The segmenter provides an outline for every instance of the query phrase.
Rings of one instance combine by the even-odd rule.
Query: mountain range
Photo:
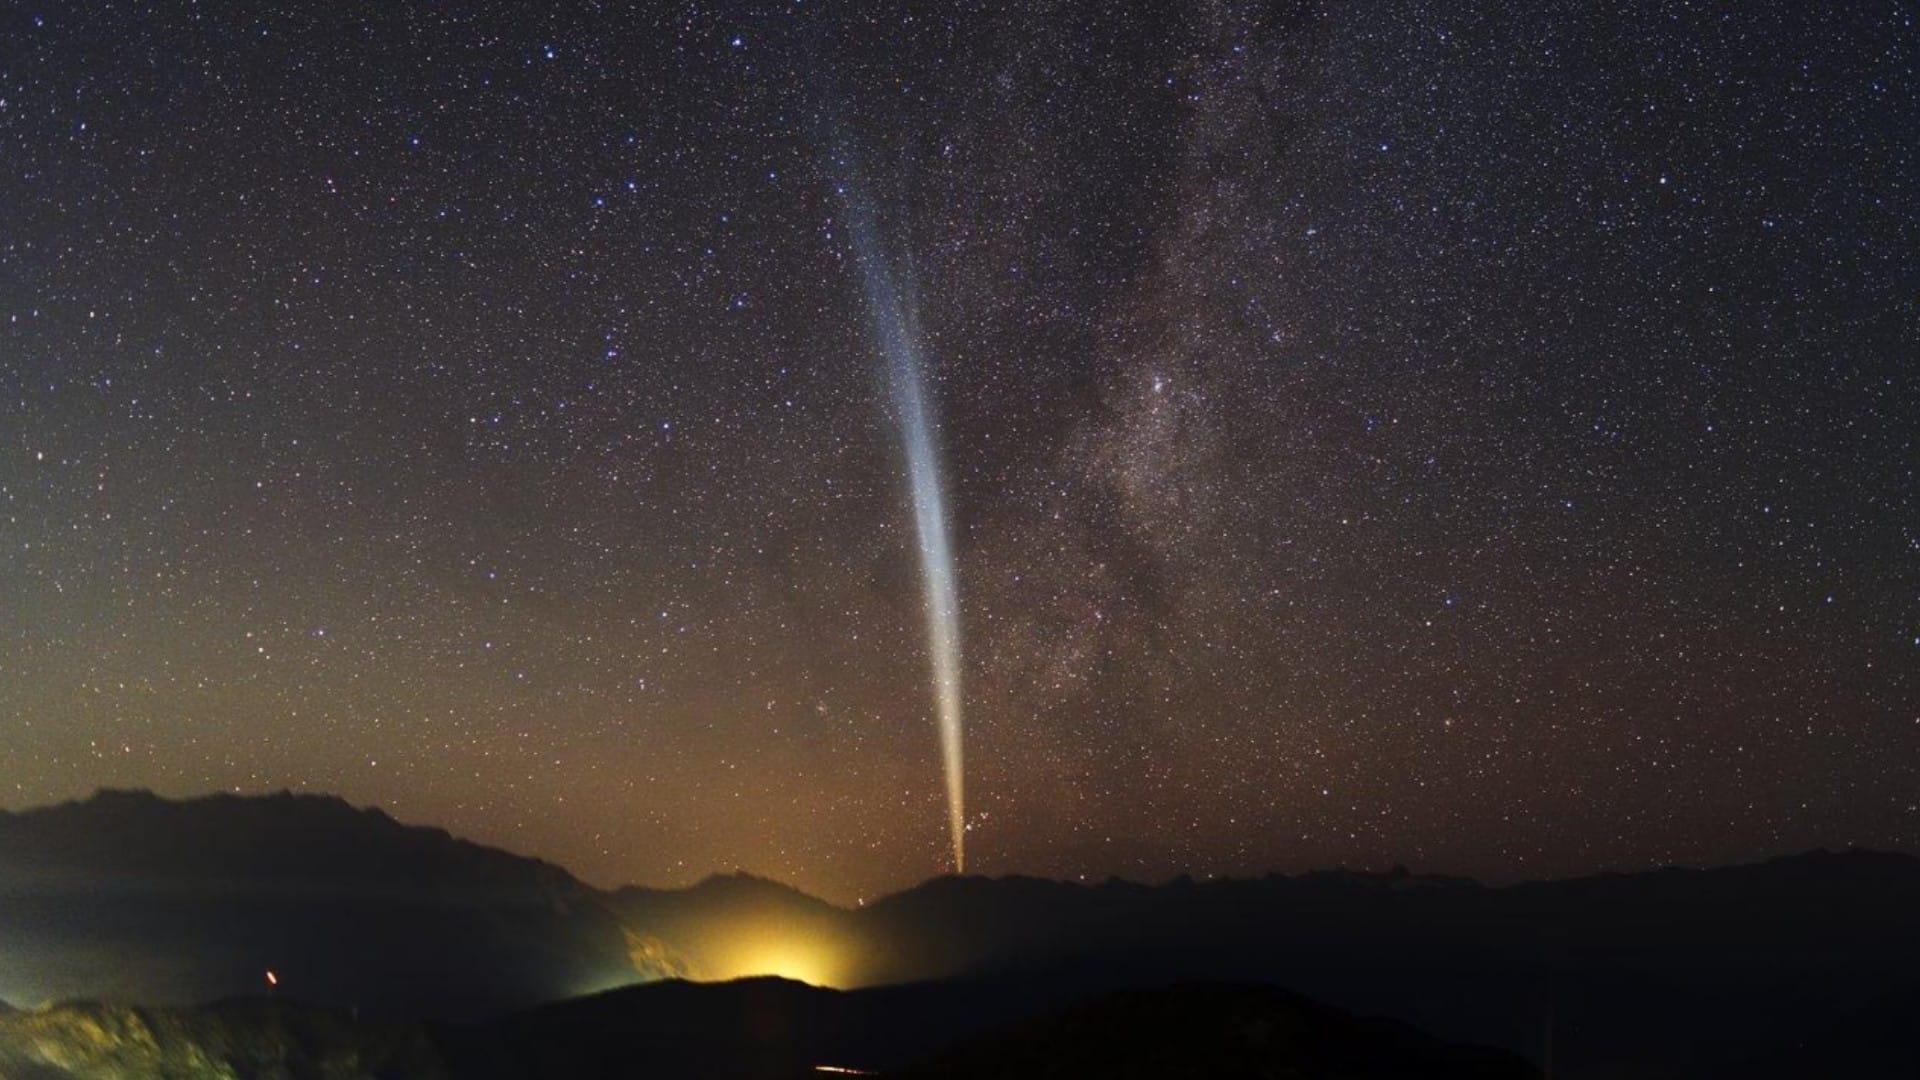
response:
[[[0,816],[0,944],[9,960],[0,976],[0,996],[22,1002],[81,997],[160,1003],[190,1003],[265,990],[269,970],[308,1000],[438,1016],[464,1017],[523,1007],[663,974],[633,965],[625,931],[598,894],[556,866],[456,839],[442,830],[402,825],[380,811],[356,809],[336,798],[288,795],[167,800],[142,792],[104,791],[85,801]]]
[[[1110,1028],[1088,1048],[1124,1046],[1127,1033],[1181,1031],[1249,1076],[1279,1065],[1263,1052],[1305,1053],[1301,1039],[1247,1044],[1246,1031],[1318,1031],[1336,1057],[1372,1015],[1433,1033],[1444,1043],[1502,1047],[1564,1076],[1774,1076],[1789,1063],[1851,1061],[1849,1075],[1911,1075],[1912,1044],[1902,1019],[1920,995],[1920,859],[1898,853],[1816,852],[1714,870],[1670,869],[1498,887],[1445,876],[1336,872],[1225,881],[1076,885],[1031,878],[945,877],[851,910],[751,875],[717,876],[690,888],[594,890],[560,869],[318,796],[214,797],[176,802],[139,792],[103,792],[88,800],[0,816],[0,995],[21,1005],[83,997],[135,1011],[168,1031],[226,1031],[235,1015],[336,1031],[335,1010],[347,1010],[347,1028],[408,1059],[478,1076],[474,1062],[545,1061],[564,1046],[609,1062],[638,1031],[651,1031],[650,1060],[717,1061],[714,1041],[761,1013],[808,1032],[870,1032],[835,1044],[787,1045],[742,1075],[777,1075],[825,1052],[938,1075],[1008,1075]],[[5,1048],[64,1013],[43,1010],[0,1015],[0,1077],[44,1074],[5,1069]],[[690,982],[772,974],[858,991],[844,993],[761,979],[704,986]],[[751,1056],[771,1043],[729,1036],[730,1051]],[[1259,1017],[1222,1033],[1206,1017]],[[385,1017],[427,1027],[360,1029]],[[210,1012],[193,1004],[265,996]]]

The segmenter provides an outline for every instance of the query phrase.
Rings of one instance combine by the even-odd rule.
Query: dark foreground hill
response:
[[[1867,852],[1813,853],[1717,870],[1665,870],[1493,888],[1459,878],[1338,872],[1232,881],[1074,885],[1028,878],[942,878],[852,911],[746,875],[716,878],[689,889],[596,892],[552,865],[481,847],[326,798],[281,796],[172,802],[137,793],[104,793],[91,801],[0,817],[0,997],[19,1004],[80,997],[152,1003],[205,1001],[261,992],[266,969],[282,974],[281,992],[328,1005],[436,1019],[490,1017],[656,976],[722,979],[765,971],[848,987],[958,980],[1001,987],[998,996],[965,998],[976,1025],[1018,1020],[995,1002],[1024,1002],[1022,1017],[1130,987],[1218,981],[1278,986],[1355,1014],[1390,1017],[1450,1041],[1503,1047],[1552,1066],[1558,1077],[1759,1075],[1783,1061],[1814,1062],[1901,1045],[1900,1003],[1920,999],[1920,858]]]
[[[273,970],[300,994],[322,1001],[436,1016],[476,1016],[623,984],[652,971],[634,969],[624,930],[598,895],[556,866],[455,839],[442,830],[401,825],[377,810],[358,810],[335,798],[290,795],[167,800],[139,792],[105,791],[88,800],[0,817],[0,995],[21,1003],[73,997],[185,1003],[259,991]]]
[[[479,1024],[431,1025],[358,1018],[340,1010],[281,1002],[237,1001],[190,1010],[74,1005],[0,1016],[0,1078],[7,1080],[101,1080],[138,1077],[256,1076],[301,1080],[592,1080],[622,1078],[793,1078],[826,1075],[819,1066],[887,1075],[968,1078],[1031,1076],[1389,1078],[1416,1076],[1447,1080],[1524,1080],[1539,1074],[1509,1052],[1448,1045],[1391,1021],[1362,1020],[1272,988],[1209,984],[1126,991],[1036,1016],[1036,997],[1008,984],[949,983],[837,992],[774,978],[715,984],[664,982],[612,992]]]
[[[1396,1021],[1359,1019],[1274,988],[1204,983],[1172,988],[1120,990],[1000,1032],[973,1039],[892,1075],[928,1080],[992,1077],[1015,1080],[1078,1076],[1120,1080],[1188,1076],[1223,1077],[1337,1077],[1518,1078],[1539,1076],[1537,1069],[1508,1051],[1445,1044]]]
[[[1502,1046],[1554,1064],[1560,1077],[1707,1075],[1734,1064],[1844,1055],[1891,1038],[1871,1020],[1920,988],[1920,860],[1890,853],[1812,853],[1712,871],[1675,869],[1492,888],[1464,879],[1392,874],[1329,873],[1204,883],[1074,885],[1033,879],[941,878],[854,912],[797,912],[791,898],[768,892],[764,918],[802,919],[839,944],[849,980],[874,983],[957,975],[1019,979],[1064,1001],[1107,988],[1213,978],[1274,984],[1359,1013],[1391,1016],[1450,1039]],[[693,968],[699,969],[703,937],[675,924]],[[644,920],[646,908],[622,893],[613,902],[632,919]]]
[[[203,1077],[276,1077],[285,1080],[344,1080],[379,1077],[385,1080],[453,1080],[439,1045],[426,1026],[415,1022],[360,1020],[344,1010],[266,1001],[233,1001],[201,1007],[177,1008],[75,1003],[0,1014],[0,1080],[196,1080]]]

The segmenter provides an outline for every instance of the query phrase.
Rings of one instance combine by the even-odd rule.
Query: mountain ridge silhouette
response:
[[[770,969],[742,941],[804,944],[836,986],[871,987],[959,980],[1025,988],[1036,1011],[1135,987],[1216,982],[1276,985],[1355,1014],[1391,1017],[1446,1039],[1540,1055],[1549,1038],[1562,1059],[1644,1072],[1654,1063],[1684,1062],[1701,1074],[1753,1050],[1753,1032],[1884,1030],[1885,1002],[1907,1000],[1920,981],[1920,858],[1897,852],[1815,850],[1721,868],[1669,868],[1497,885],[1447,875],[1345,870],[1202,880],[1067,882],[1029,876],[945,875],[849,909],[753,873],[714,874],[688,887],[593,889],[554,863],[501,851],[322,795],[210,796],[186,801],[116,790],[50,807],[0,813],[0,947],[13,961],[0,975],[0,998],[23,1004],[73,996],[185,1004],[259,992],[270,967],[292,994],[324,1004],[459,1020],[497,1016],[637,981],[675,976],[718,979]]]

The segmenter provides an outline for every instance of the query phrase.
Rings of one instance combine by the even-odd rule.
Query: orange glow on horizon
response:
[[[802,942],[784,941],[759,944],[745,949],[731,970],[720,976],[727,979],[761,976],[775,976],[818,986],[834,988],[838,986],[838,967],[833,956],[825,950]]]
[[[743,927],[730,934],[724,947],[711,954],[707,966],[712,969],[700,973],[703,978],[725,980],[763,976],[774,976],[827,988],[845,988],[848,978],[848,958],[833,940],[816,932],[784,923],[762,923]]]

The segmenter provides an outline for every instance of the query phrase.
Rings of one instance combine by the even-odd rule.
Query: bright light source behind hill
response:
[[[743,937],[738,953],[729,958],[731,970],[718,974],[721,979],[771,975],[824,987],[841,988],[844,974],[842,958],[825,943],[797,936],[768,935]]]

